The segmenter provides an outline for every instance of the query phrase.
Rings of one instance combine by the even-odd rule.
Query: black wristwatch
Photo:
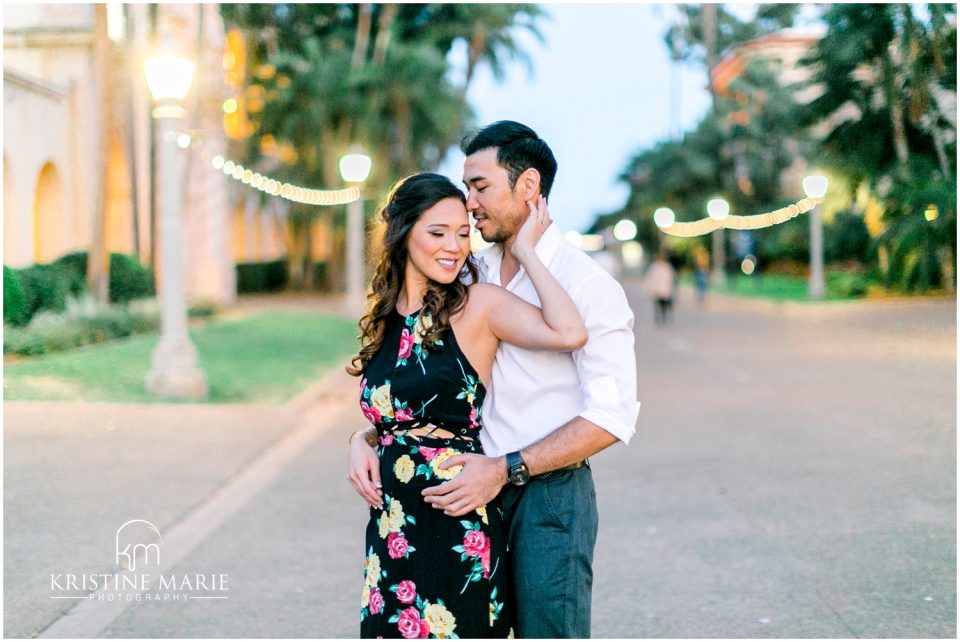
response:
[[[529,481],[530,477],[529,471],[518,450],[517,452],[512,452],[506,455],[507,474],[509,483],[516,486],[523,486]]]

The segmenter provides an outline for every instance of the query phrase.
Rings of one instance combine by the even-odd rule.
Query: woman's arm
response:
[[[536,204],[528,201],[531,211],[513,243],[511,250],[528,274],[541,302],[542,309],[530,304],[503,288],[483,288],[485,297],[488,301],[486,317],[490,331],[499,339],[524,348],[563,351],[572,351],[584,345],[587,340],[587,331],[579,312],[574,303],[535,253],[536,242],[551,223],[544,198],[540,196]]]

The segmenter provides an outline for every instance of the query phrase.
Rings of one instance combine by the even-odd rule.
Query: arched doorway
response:
[[[63,254],[65,246],[64,241],[65,228],[68,218],[64,208],[63,187],[59,171],[50,161],[43,165],[38,178],[34,197],[33,216],[33,260],[38,263],[50,262]]]

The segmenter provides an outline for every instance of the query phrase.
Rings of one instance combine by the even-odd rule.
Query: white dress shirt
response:
[[[537,255],[576,304],[588,330],[588,343],[572,353],[528,350],[501,341],[492,369],[491,384],[482,409],[483,427],[481,439],[486,455],[497,456],[521,449],[539,440],[577,416],[583,417],[602,428],[626,444],[634,433],[639,407],[636,397],[636,368],[633,328],[634,317],[620,284],[587,255],[567,242],[554,224],[547,229],[535,248]],[[499,283],[503,252],[502,245],[496,244],[476,255],[482,281],[502,286],[533,305],[540,306],[540,301],[532,282],[523,267],[508,284]]]

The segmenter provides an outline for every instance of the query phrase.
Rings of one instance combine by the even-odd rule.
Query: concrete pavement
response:
[[[642,403],[637,435],[628,447],[617,446],[593,459],[602,519],[595,568],[594,637],[956,637],[956,300],[774,306],[715,297],[699,310],[685,290],[672,327],[654,329],[652,307],[634,282],[625,285],[637,315],[638,386]],[[345,437],[362,421],[354,405],[355,380],[338,374],[288,407],[5,404],[4,632],[9,638],[72,632],[84,637],[355,637],[366,511],[345,480]],[[229,598],[128,604],[95,633],[80,626],[99,620],[77,616],[86,600],[51,600],[50,574],[109,572],[114,565],[114,533],[121,524],[134,517],[150,520],[168,540],[180,532],[200,534],[179,549],[170,572],[228,574]]]

